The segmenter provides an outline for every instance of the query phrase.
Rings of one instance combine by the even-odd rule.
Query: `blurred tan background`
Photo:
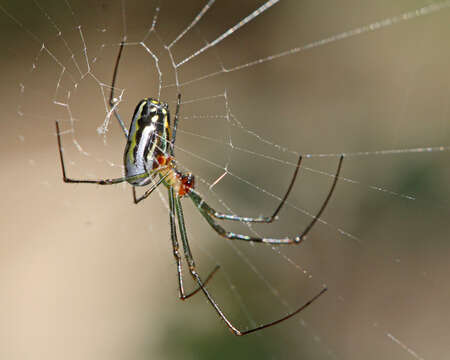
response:
[[[302,246],[276,248],[225,241],[210,229],[187,199],[184,208],[190,240],[200,272],[205,275],[217,262],[223,266],[209,287],[236,325],[243,329],[275,319],[310,299],[326,282],[330,291],[300,315],[266,331],[240,338],[232,336],[200,294],[186,302],[178,301],[175,266],[172,254],[166,205],[157,194],[138,206],[133,205],[129,186],[68,185],[62,183],[53,121],[61,120],[68,175],[78,178],[120,177],[124,138],[113,118],[105,136],[97,132],[106,116],[104,99],[108,97],[115,58],[122,35],[128,36],[116,86],[124,93],[118,110],[127,124],[136,103],[144,96],[157,96],[159,79],[154,59],[139,42],[143,41],[157,58],[164,86],[174,84],[174,72],[163,44],[169,44],[197,16],[205,1],[162,1],[155,32],[149,33],[157,4],[151,1],[62,1],[1,1],[1,125],[2,192],[0,254],[0,359],[249,359],[446,359],[450,353],[449,302],[449,150],[439,151],[435,147],[450,145],[449,9],[285,57],[185,85],[180,89],[183,97],[177,155],[180,163],[197,175],[198,189],[212,205],[224,211],[223,202],[239,215],[271,214],[278,201],[267,193],[283,196],[296,162],[295,152],[309,155],[277,224],[253,227],[257,233],[269,236],[293,235],[305,228],[310,218],[302,212],[316,213],[329,188],[337,165],[338,154],[347,153],[338,187],[322,219]],[[221,65],[228,69],[431,4],[427,1],[353,1],[327,2],[283,0],[225,40],[178,69],[181,83],[221,70]],[[177,63],[217,37],[265,2],[217,1],[200,22],[172,49]],[[175,87],[164,87],[160,96],[174,108]],[[210,192],[208,188],[227,168],[229,173]],[[248,233],[246,225],[226,224],[231,230]],[[432,151],[388,152],[394,150],[427,148]],[[275,145],[259,140],[254,133]]]

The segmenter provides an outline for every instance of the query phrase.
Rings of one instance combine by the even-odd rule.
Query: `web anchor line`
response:
[[[310,50],[336,42],[362,35],[366,33],[373,32],[401,23],[415,19],[424,16],[430,15],[446,9],[450,7],[450,0],[435,3],[409,11],[365,25],[350,30],[335,34],[325,38],[294,48],[246,63],[228,68],[222,64],[221,70],[209,73],[197,78],[177,84],[169,84],[164,87],[170,87],[177,86],[182,87],[220,75],[225,73],[229,73],[241,70],[250,67],[268,62],[287,56]],[[238,24],[231,28],[215,40],[187,57],[175,66],[178,67],[189,61],[206,50],[216,45],[226,37],[233,33]]]

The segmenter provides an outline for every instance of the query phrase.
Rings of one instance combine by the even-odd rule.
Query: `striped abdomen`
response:
[[[146,173],[158,167],[157,156],[162,155],[167,156],[169,152],[170,140],[170,116],[167,104],[158,101],[150,98],[141,100],[136,107],[130,127],[127,143],[125,149],[124,155],[125,175],[128,177]],[[133,185],[138,186],[146,185],[152,180],[148,177],[137,179],[130,179],[128,182]]]

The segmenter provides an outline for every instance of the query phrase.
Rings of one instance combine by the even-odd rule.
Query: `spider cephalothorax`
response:
[[[153,167],[153,171],[159,174],[160,179],[165,179],[161,182],[167,187],[173,187],[175,192],[179,197],[183,197],[193,190],[195,185],[195,178],[193,174],[189,173],[184,173],[177,169],[175,159],[171,156],[166,156],[161,154],[157,154]]]

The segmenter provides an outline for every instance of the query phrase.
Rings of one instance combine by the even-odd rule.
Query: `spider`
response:
[[[56,120],[56,131],[63,181],[67,183],[82,183],[104,185],[109,185],[127,182],[132,185],[134,203],[137,204],[149,196],[161,183],[168,189],[170,233],[177,270],[179,298],[185,300],[199,291],[203,293],[218,315],[234,335],[243,336],[270,327],[290,318],[307,307],[327,291],[326,286],[307,302],[285,316],[273,321],[242,331],[233,325],[205,286],[219,268],[218,264],[204,281],[198,274],[188,239],[181,202],[181,198],[190,198],[200,213],[217,234],[229,240],[239,240],[278,245],[287,244],[300,244],[316,223],[328,204],[336,186],[343,160],[341,155],[331,188],[317,213],[303,231],[295,237],[273,238],[256,237],[230,232],[217,223],[216,220],[238,221],[244,223],[273,223],[285,203],[294,184],[301,165],[302,155],[298,157],[298,162],[287,190],[278,206],[271,216],[266,217],[262,216],[256,218],[218,212],[206,203],[195,189],[195,179],[193,174],[180,171],[177,167],[174,152],[181,100],[182,95],[178,94],[174,123],[170,128],[170,115],[168,105],[156,99],[146,98],[140,101],[137,105],[128,131],[118,113],[114,97],[114,89],[124,42],[121,42],[113,74],[109,104],[127,140],[124,154],[125,176],[117,178],[94,180],[67,178],[65,166],[59,124]],[[181,256],[177,234],[177,224],[184,254],[190,273],[198,287],[190,293],[186,293],[183,286]],[[136,197],[135,187],[151,185],[142,196]]]

